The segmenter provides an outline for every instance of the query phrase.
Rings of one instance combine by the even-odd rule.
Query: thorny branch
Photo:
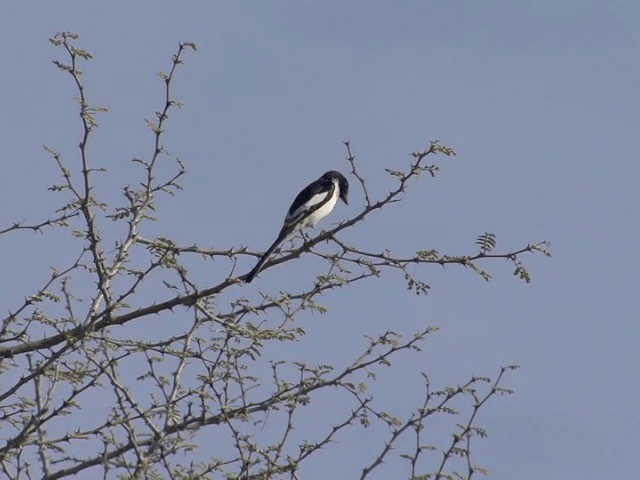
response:
[[[170,93],[186,51],[195,49],[194,43],[180,43],[167,73],[159,73],[163,86],[162,103],[153,120],[146,120],[153,137],[149,158],[133,158],[141,181],[122,187],[123,205],[113,207],[96,194],[104,168],[92,166],[89,144],[98,127],[96,116],[107,109],[91,106],[80,68],[92,55],[76,46],[78,36],[61,32],[50,41],[62,50],[67,60],[53,63],[74,80],[82,128],[77,161],[69,161],[51,147],[45,147],[60,171],[62,182],[49,188],[69,197],[45,222],[15,222],[0,234],[26,229],[46,233],[52,228],[68,229],[82,242],[76,256],[62,268],[53,268],[51,276],[0,320],[0,421],[0,471],[8,478],[62,478],[80,474],[142,478],[173,478],[302,479],[310,457],[329,454],[346,430],[382,425],[390,432],[368,464],[360,467],[361,478],[368,478],[383,465],[405,459],[409,478],[468,478],[482,470],[471,457],[471,438],[486,436],[477,423],[478,413],[495,394],[511,392],[501,386],[506,366],[494,381],[474,377],[460,386],[433,390],[426,376],[426,390],[421,406],[403,416],[392,416],[368,391],[368,384],[403,351],[418,352],[434,329],[429,327],[405,339],[395,331],[366,337],[366,346],[349,363],[313,365],[279,358],[272,353],[277,345],[305,341],[304,313],[326,313],[320,296],[390,272],[401,272],[408,287],[420,295],[430,287],[419,278],[423,266],[460,265],[490,279],[478,263],[499,259],[513,263],[517,277],[529,282],[529,275],[520,258],[525,254],[538,252],[548,255],[546,242],[499,253],[493,233],[477,237],[478,252],[454,256],[427,249],[399,256],[384,247],[372,252],[346,242],[340,234],[403,198],[410,184],[425,172],[434,177],[439,167],[427,162],[437,155],[453,156],[455,152],[437,142],[414,154],[406,169],[386,170],[396,184],[378,199],[370,193],[349,142],[345,142],[350,173],[363,194],[364,206],[358,213],[333,228],[301,243],[296,239],[266,264],[261,275],[267,277],[269,269],[309,253],[325,261],[323,272],[295,291],[242,296],[235,287],[242,286],[245,275],[235,273],[244,258],[262,255],[246,247],[206,248],[196,245],[181,246],[168,238],[144,238],[139,227],[156,219],[156,195],[175,194],[186,171],[181,159],[170,160],[163,137],[172,108],[182,105]],[[314,406],[319,393],[337,395],[340,405],[316,432],[300,431],[300,421]],[[229,265],[212,285],[199,285],[185,264],[195,257]],[[437,448],[426,427],[434,417],[466,418],[452,425],[452,441]],[[122,227],[113,249],[100,234],[112,232],[112,223]],[[215,451],[205,448],[214,439]]]

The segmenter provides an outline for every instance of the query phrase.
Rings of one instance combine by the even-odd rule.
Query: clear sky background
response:
[[[364,335],[392,329],[409,334],[427,324],[441,327],[422,356],[402,359],[376,391],[401,411],[415,404],[421,393],[417,371],[427,369],[438,384],[459,383],[472,374],[495,374],[500,365],[516,363],[523,367],[506,381],[517,395],[494,401],[480,417],[491,437],[476,447],[479,462],[497,479],[616,479],[637,476],[640,391],[637,302],[640,235],[637,142],[640,124],[640,3],[632,0],[448,1],[320,1],[264,2],[4,2],[0,17],[2,174],[0,178],[0,227],[19,219],[41,218],[44,209],[60,201],[44,188],[56,180],[56,170],[40,145],[48,144],[72,157],[79,133],[71,82],[49,62],[60,55],[46,40],[59,30],[74,31],[95,58],[84,70],[91,100],[109,108],[93,143],[94,160],[117,174],[101,186],[106,195],[126,182],[131,157],[149,152],[150,140],[144,119],[159,107],[163,87],[154,73],[166,68],[179,40],[199,45],[177,77],[174,93],[186,106],[171,116],[165,146],[187,163],[186,190],[174,202],[163,202],[159,220],[148,233],[204,246],[266,248],[279,229],[286,209],[299,189],[328,169],[347,170],[343,140],[349,139],[374,192],[383,193],[393,183],[382,170],[407,165],[407,154],[437,139],[459,152],[455,159],[440,159],[441,175],[413,186],[402,208],[391,209],[348,233],[348,240],[401,253],[429,247],[448,254],[472,253],[476,236],[486,231],[496,233],[500,250],[520,247],[531,241],[550,240],[554,258],[526,257],[534,281],[530,286],[516,280],[505,261],[486,264],[495,277],[489,284],[461,268],[426,268],[421,276],[433,286],[429,297],[412,297],[396,276],[326,296],[330,314],[301,319],[309,333],[305,347],[310,360],[349,359]],[[0,306],[9,310],[44,276],[63,235],[41,236],[24,233],[0,239]],[[291,271],[272,269],[248,288],[277,291],[310,273],[313,259],[303,257]],[[343,461],[368,458],[363,436],[353,436],[329,467],[318,465],[318,478],[339,478]],[[363,202],[354,188],[350,206],[339,205],[325,226],[348,216]],[[197,273],[215,284],[225,275],[208,262]],[[407,395],[394,398],[401,385]]]

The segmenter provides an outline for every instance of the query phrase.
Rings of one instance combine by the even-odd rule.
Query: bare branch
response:
[[[391,185],[384,195],[372,195],[348,140],[345,144],[350,172],[362,194],[363,206],[350,218],[312,238],[302,235],[293,238],[264,266],[263,271],[311,253],[322,266],[321,272],[289,291],[257,292],[244,285],[245,274],[238,273],[243,261],[263,254],[244,246],[215,248],[140,235],[147,223],[157,220],[159,197],[179,193],[186,168],[181,159],[169,156],[165,135],[170,114],[182,104],[172,96],[174,80],[188,50],[196,50],[193,43],[179,43],[167,73],[160,73],[162,96],[159,108],[147,122],[152,140],[147,156],[131,160],[136,180],[121,186],[121,205],[107,205],[96,194],[109,172],[93,164],[89,145],[98,128],[97,115],[107,110],[90,104],[81,69],[92,55],[78,47],[78,35],[63,31],[50,40],[63,51],[64,59],[53,62],[74,83],[81,122],[79,155],[69,156],[45,147],[58,169],[59,181],[49,189],[66,200],[41,222],[15,222],[0,233],[28,230],[48,235],[52,227],[64,228],[73,236],[74,258],[66,260],[1,318],[0,327],[0,422],[0,472],[8,478],[63,478],[78,475],[108,478],[235,478],[244,480],[303,479],[313,457],[330,456],[347,431],[376,425],[386,430],[384,437],[371,438],[371,456],[361,468],[361,478],[370,478],[386,464],[402,465],[394,478],[468,478],[484,471],[472,454],[471,445],[486,435],[477,420],[491,398],[511,392],[500,385],[509,366],[502,369],[495,380],[476,376],[463,383],[433,389],[425,372],[425,393],[414,408],[402,414],[391,414],[382,400],[370,393],[369,385],[403,353],[418,354],[436,328],[425,326],[413,334],[390,331],[365,336],[362,346],[354,347],[350,361],[337,362],[331,352],[317,364],[281,357],[282,345],[305,340],[305,313],[328,313],[322,297],[365,282],[375,295],[375,279],[388,273],[400,273],[410,290],[421,295],[431,288],[420,277],[432,266],[460,265],[490,280],[486,265],[506,260],[517,277],[528,282],[531,278],[523,261],[529,253],[549,254],[546,242],[498,249],[496,236],[488,231],[476,237],[467,254],[452,255],[427,248],[398,255],[384,245],[367,248],[345,240],[343,231],[359,227],[368,217],[402,201],[410,186],[424,174],[434,177],[440,168],[429,160],[455,154],[437,141],[410,155],[401,168],[386,170]],[[319,428],[305,429],[303,419],[328,395],[336,396],[335,408],[326,414]],[[449,438],[437,439],[428,427],[435,418],[451,421]],[[216,265],[209,282],[189,269],[198,262]]]

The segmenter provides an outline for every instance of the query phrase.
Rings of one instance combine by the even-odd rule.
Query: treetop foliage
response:
[[[95,196],[95,182],[110,171],[92,162],[90,139],[99,130],[98,117],[108,109],[93,105],[81,72],[92,55],[78,46],[78,35],[59,32],[50,41],[61,53],[54,63],[75,85],[82,131],[75,154],[58,152],[53,145],[44,148],[59,171],[60,181],[49,187],[62,201],[45,219],[0,226],[0,238],[26,230],[47,234],[52,228],[68,231],[77,251],[73,259],[61,259],[52,251],[52,273],[21,301],[13,299],[10,311],[0,318],[0,471],[8,478],[63,478],[81,474],[111,478],[143,478],[300,479],[309,477],[308,460],[316,456],[330,457],[334,444],[350,430],[383,425],[387,436],[372,439],[368,461],[358,467],[361,479],[374,478],[384,463],[398,465],[396,478],[429,479],[469,478],[486,471],[473,460],[471,444],[487,434],[477,423],[478,412],[495,396],[512,392],[503,386],[504,375],[516,366],[502,367],[495,378],[475,377],[454,386],[434,387],[426,373],[422,374],[423,401],[407,417],[395,417],[368,392],[378,373],[401,352],[418,352],[435,329],[427,326],[408,338],[392,331],[370,334],[348,364],[311,364],[267,355],[269,345],[300,340],[307,334],[296,319],[308,311],[326,313],[319,296],[394,272],[410,291],[421,296],[430,289],[419,273],[429,266],[462,266],[487,280],[491,277],[482,264],[499,259],[510,263],[516,276],[529,283],[530,277],[521,258],[530,253],[549,255],[545,241],[500,252],[495,234],[486,232],[476,238],[477,251],[453,255],[429,249],[398,255],[383,247],[374,251],[349,243],[340,235],[393,204],[402,202],[409,186],[425,174],[432,178],[438,174],[437,158],[456,155],[453,150],[436,141],[411,154],[409,164],[385,170],[391,177],[391,188],[381,197],[372,196],[349,142],[345,142],[348,171],[364,201],[362,209],[333,228],[313,236],[298,236],[266,263],[261,275],[267,277],[271,268],[309,254],[322,260],[323,271],[295,291],[261,292],[256,300],[230,288],[242,283],[247,273],[240,269],[263,254],[244,245],[214,249],[180,244],[169,238],[144,238],[141,226],[156,219],[158,195],[174,195],[182,189],[181,180],[186,173],[185,162],[166,153],[163,137],[171,114],[182,105],[172,95],[172,87],[188,53],[197,50],[194,43],[180,43],[166,73],[159,74],[165,88],[159,109],[146,122],[150,131],[148,156],[132,158],[131,172],[138,180],[121,186],[121,204],[113,204]],[[318,392],[338,397],[340,406],[313,431],[296,429],[299,419],[312,414]],[[211,284],[198,284],[185,264],[186,258],[214,261],[220,277]],[[427,427],[434,418],[451,418],[451,436],[433,439]],[[170,333],[159,340],[149,328],[160,324]],[[105,241],[105,232],[122,232],[115,243]]]

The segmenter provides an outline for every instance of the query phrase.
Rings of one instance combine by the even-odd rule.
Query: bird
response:
[[[325,173],[319,178],[307,186],[296,196],[287,213],[282,227],[276,239],[258,261],[254,268],[246,275],[245,282],[250,283],[259,272],[272,253],[287,236],[308,226],[315,227],[318,222],[333,210],[339,198],[348,206],[348,198],[349,184],[347,180],[340,172],[332,170]]]

